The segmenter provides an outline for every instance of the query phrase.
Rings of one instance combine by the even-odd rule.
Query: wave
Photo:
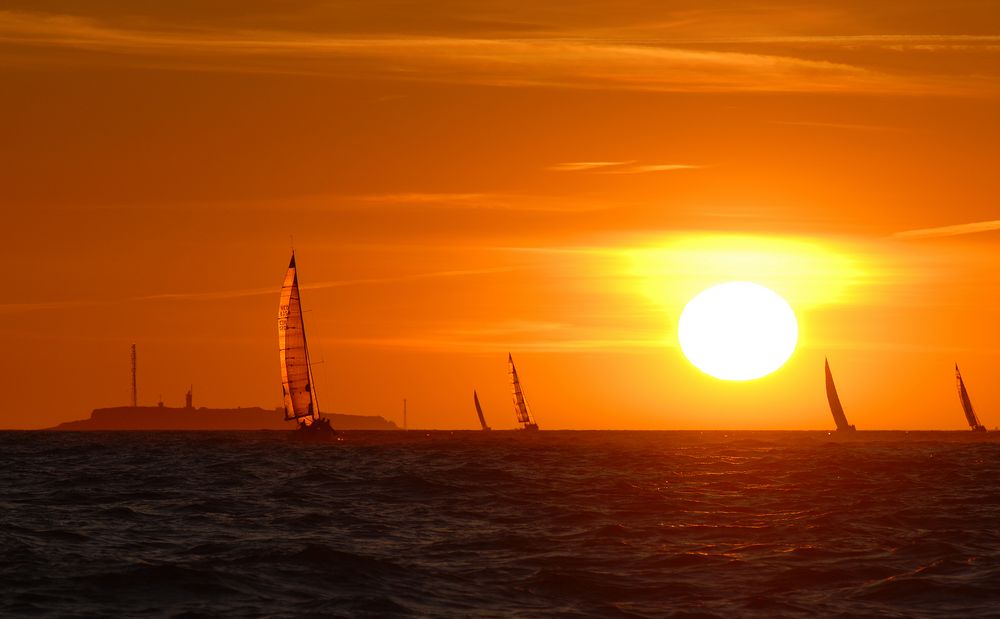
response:
[[[824,433],[694,433],[542,432],[528,440],[512,433],[348,433],[338,445],[298,446],[277,433],[10,433],[0,433],[0,449],[9,464],[0,474],[0,577],[8,594],[0,598],[0,614],[226,616],[500,616],[743,617],[856,616],[991,617],[1000,603],[1000,529],[1000,447],[991,435],[976,441],[956,433],[861,433],[851,441],[832,440]]]

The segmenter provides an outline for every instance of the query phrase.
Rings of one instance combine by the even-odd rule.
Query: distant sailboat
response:
[[[828,360],[825,360],[826,391],[830,408],[837,427],[837,432],[848,432],[857,430],[855,426],[849,424],[838,396],[830,368]]]
[[[958,367],[957,362],[955,368],[957,388],[959,396],[966,418],[971,430],[975,432],[986,432],[985,426],[980,423],[976,415],[966,388]]]
[[[539,428],[537,424],[532,417],[524,397],[516,369],[510,353],[508,357],[509,369],[509,373],[511,377],[513,401],[517,421],[522,424],[522,429],[527,430],[538,430]]]
[[[281,290],[278,320],[278,337],[285,420],[296,420],[299,424],[296,437],[306,440],[327,440],[336,434],[329,424],[329,420],[321,417],[307,348],[295,260],[294,251]]]
[[[485,420],[478,396],[474,389],[474,400],[475,406],[481,426],[483,431],[490,431],[491,429],[487,424]]]

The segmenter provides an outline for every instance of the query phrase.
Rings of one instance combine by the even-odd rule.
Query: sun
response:
[[[704,290],[687,303],[680,317],[678,325],[678,338],[683,353],[698,369],[721,380],[746,381],[766,376],[781,367],[795,350],[798,337],[798,323],[792,308],[782,297],[768,288],[752,282],[736,281],[717,285]]]

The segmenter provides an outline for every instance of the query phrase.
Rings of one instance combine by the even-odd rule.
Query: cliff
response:
[[[229,409],[153,407],[115,407],[94,409],[89,419],[67,422],[50,429],[61,431],[128,430],[290,430],[295,428],[294,423],[284,420],[281,410],[268,410],[257,407]],[[324,413],[323,416],[329,418],[333,427],[338,430],[395,430],[400,429],[394,423],[379,416],[366,416]]]

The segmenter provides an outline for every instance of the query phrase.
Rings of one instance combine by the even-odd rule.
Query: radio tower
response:
[[[133,408],[137,407],[137,397],[136,364],[136,346],[133,342],[131,346],[131,405]]]

